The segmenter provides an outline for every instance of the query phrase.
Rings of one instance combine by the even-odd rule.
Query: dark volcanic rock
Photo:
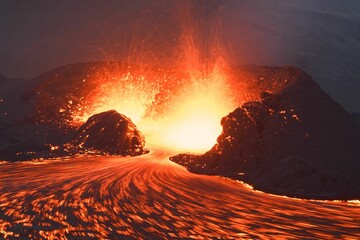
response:
[[[30,80],[8,78],[1,75],[0,78],[0,160],[8,160],[12,161],[27,160],[35,158],[50,157],[54,156],[51,150],[52,145],[57,145],[62,144],[69,140],[68,136],[71,136],[73,130],[71,127],[55,128],[45,125],[37,124],[31,116],[34,110],[31,103],[24,100],[22,97],[32,90],[34,82]],[[67,137],[66,133],[70,133]]]
[[[208,152],[199,156],[183,154],[171,158],[171,160],[187,167],[191,172],[220,175],[242,180],[252,185],[257,189],[273,193],[307,198],[360,199],[360,129],[353,117],[329,97],[305,72],[293,67],[283,67],[281,68],[260,68],[258,73],[263,80],[260,87],[267,91],[261,93],[260,100],[246,103],[222,119],[223,133],[217,138],[217,144]]]
[[[61,147],[65,143],[69,141],[74,129],[70,128],[64,129],[57,129],[44,125],[27,123],[29,124],[20,124],[7,129],[4,134],[0,134],[0,140],[1,144],[0,151],[0,160],[16,161],[20,161],[43,158],[55,158],[69,155],[69,153],[66,149]]]
[[[144,148],[145,142],[145,138],[137,129],[134,123],[130,119],[123,115],[118,113],[114,110],[112,110],[91,116],[76,132],[74,137],[71,143],[79,149],[92,150],[98,151],[111,154],[124,155],[129,155],[134,156],[143,154],[147,152]]]

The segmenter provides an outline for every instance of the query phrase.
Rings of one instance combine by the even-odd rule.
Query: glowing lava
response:
[[[181,151],[198,152],[202,152],[211,148],[216,142],[217,137],[220,135],[222,128],[220,124],[221,118],[230,112],[234,107],[232,103],[230,95],[225,83],[222,75],[214,74],[209,78],[195,81],[188,88],[184,89],[182,94],[177,97],[177,101],[174,105],[174,112],[170,112],[166,117],[156,122],[145,122],[144,126],[140,125],[140,129],[149,129],[150,125],[156,125],[156,135],[147,136],[149,141]],[[146,131],[143,133],[146,135]]]
[[[219,121],[218,114],[212,114],[212,109],[208,109],[208,106],[204,105],[198,105],[203,108],[198,110],[191,108],[181,111],[184,115],[184,117],[174,121],[169,124],[168,134],[163,137],[168,146],[181,150],[195,152],[199,151],[201,152],[210,149],[216,142],[216,138],[220,135],[221,131],[221,127]]]
[[[129,117],[134,123],[138,123],[145,117],[147,109],[154,100],[155,95],[159,91],[156,87],[157,83],[151,79],[151,72],[146,75],[140,74],[134,70],[134,72],[130,72],[130,68],[126,73],[119,73],[118,70],[113,73],[109,73],[110,76],[104,77],[104,83],[99,84],[92,94],[91,111],[79,113],[75,113],[74,119],[80,122],[85,122],[91,115],[110,110],[114,110]]]
[[[216,143],[216,139],[221,133],[220,119],[235,108],[231,88],[228,84],[228,80],[225,73],[217,68],[207,74],[197,71],[191,71],[187,74],[182,74],[178,72],[172,73],[165,71],[141,70],[130,68],[107,72],[90,74],[86,82],[94,82],[93,86],[84,99],[83,111],[72,111],[74,125],[85,121],[92,115],[110,110],[114,110],[129,117],[146,137],[146,141],[152,145],[160,145],[177,151],[202,152],[209,149]]]
[[[216,143],[216,139],[221,133],[222,128],[220,124],[221,118],[233,110],[236,106],[233,95],[236,91],[230,87],[225,73],[226,65],[224,59],[224,54],[219,33],[219,21],[217,17],[218,5],[199,8],[195,3],[179,3],[179,22],[182,35],[178,40],[176,63],[174,68],[175,74],[159,69],[152,71],[128,69],[125,73],[117,72],[118,77],[112,77],[111,71],[99,84],[90,103],[92,110],[86,113],[83,117],[113,109],[125,115],[131,119],[145,136],[147,143],[169,147],[177,151],[202,152],[209,149]],[[199,10],[206,17],[206,21],[199,21],[198,16]]]

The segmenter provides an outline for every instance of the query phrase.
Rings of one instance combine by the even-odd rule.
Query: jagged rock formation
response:
[[[145,138],[130,119],[123,115],[118,113],[114,110],[109,111],[93,115],[77,130],[71,142],[71,144],[80,150],[93,150],[109,154],[126,155],[134,156],[143,154],[147,152],[144,148],[145,144]]]
[[[252,185],[257,189],[273,193],[300,197],[315,198],[358,199],[360,195],[360,129],[353,117],[335,102],[304,72],[294,67],[284,67],[280,68],[261,68],[252,70],[259,80],[259,88],[263,90],[258,101],[247,102],[222,119],[223,133],[217,138],[217,144],[208,152],[199,156],[184,154],[172,157],[171,160],[185,166],[191,171],[197,173],[220,175],[242,180]]]

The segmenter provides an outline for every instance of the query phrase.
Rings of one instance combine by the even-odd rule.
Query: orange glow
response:
[[[219,19],[210,17],[206,23],[193,21],[197,13],[196,9],[190,3],[180,3],[179,8],[179,18],[182,34],[178,42],[174,72],[158,69],[143,69],[139,68],[115,70],[99,81],[97,90],[95,90],[90,103],[90,111],[75,114],[74,118],[80,121],[84,121],[93,114],[113,109],[129,117],[138,127],[145,136],[147,143],[154,145],[161,145],[177,151],[202,152],[209,149],[216,143],[216,139],[221,133],[222,128],[220,122],[223,117],[236,108],[234,97],[236,91],[231,88],[227,74],[224,53],[219,35]],[[213,30],[205,31],[204,24]],[[208,9],[201,9],[205,14]]]
[[[210,149],[216,142],[217,135],[220,135],[222,128],[220,124],[221,118],[230,112],[234,107],[224,78],[221,74],[213,73],[209,78],[193,81],[176,99],[174,103],[173,111],[169,113],[163,118],[156,120],[147,120],[140,122],[139,126],[143,131],[146,136],[148,141],[154,144],[161,145],[177,150],[199,153]]]
[[[129,117],[138,127],[141,132],[145,135],[147,143],[165,146],[177,151],[202,152],[211,148],[216,142],[216,138],[221,132],[220,119],[235,108],[225,74],[216,69],[205,78],[191,76],[189,80],[170,78],[165,78],[155,84],[153,79],[151,79],[151,73],[147,76],[134,76],[129,72],[119,77],[114,77],[109,81],[102,84],[94,91],[90,109],[92,111],[84,112],[74,112],[73,118],[75,122],[85,122],[91,115],[113,109]],[[163,98],[167,101],[154,106],[155,99],[161,92],[165,92],[168,96]],[[164,112],[158,112],[155,108],[165,109]],[[158,85],[164,85],[160,90]],[[188,84],[179,84],[179,82],[184,83]],[[167,82],[170,86],[166,85]]]
[[[134,123],[140,122],[145,116],[147,108],[153,100],[157,89],[152,84],[144,75],[133,75],[130,71],[120,74],[116,72],[115,76],[110,76],[105,83],[100,84],[94,93],[91,111],[85,112],[79,112],[75,113],[74,120],[80,122],[85,122],[91,115],[109,110],[114,110],[129,117]]]

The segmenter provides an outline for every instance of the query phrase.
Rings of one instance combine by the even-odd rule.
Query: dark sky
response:
[[[0,73],[14,77],[31,78],[59,66],[71,63],[89,61],[122,59],[130,56],[132,60],[146,63],[151,62],[161,64],[169,63],[176,55],[174,50],[181,36],[179,17],[179,2],[162,0],[151,1],[147,0],[31,0],[0,0]],[[218,7],[221,18],[221,36],[225,48],[231,50],[227,60],[232,64],[249,64],[274,65],[295,64],[309,72],[332,97],[350,111],[360,111],[360,1],[356,0],[339,1],[333,0],[242,0],[213,1],[195,1],[204,8],[198,8],[197,20],[212,21],[204,10]],[[203,30],[199,33],[207,33]]]

